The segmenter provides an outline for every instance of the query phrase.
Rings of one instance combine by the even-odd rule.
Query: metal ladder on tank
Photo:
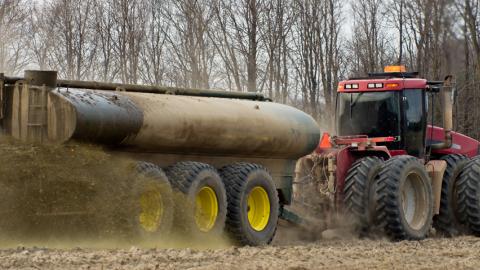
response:
[[[47,120],[47,91],[44,86],[37,88],[30,88],[28,109],[27,117],[26,132],[27,140],[32,141],[41,142],[45,140],[47,136],[46,134]]]

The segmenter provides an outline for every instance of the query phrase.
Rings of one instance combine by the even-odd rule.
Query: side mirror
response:
[[[431,86],[427,88],[426,91],[432,93],[439,93],[440,91],[440,87],[438,86]]]

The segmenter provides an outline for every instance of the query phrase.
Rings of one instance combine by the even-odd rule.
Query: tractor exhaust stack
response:
[[[437,150],[450,148],[452,145],[452,139],[453,119],[452,121],[453,116],[452,101],[451,102],[452,84],[451,85],[452,76],[448,74],[445,78],[443,86],[441,92],[441,97],[443,108],[443,118],[444,138],[443,142],[431,145],[431,148]]]

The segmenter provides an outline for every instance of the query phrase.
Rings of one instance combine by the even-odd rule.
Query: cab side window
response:
[[[423,158],[425,154],[425,134],[426,126],[425,97],[424,91],[420,89],[408,89],[403,91],[402,104],[404,111],[404,127],[405,127],[403,136],[404,146],[408,154],[421,158]]]

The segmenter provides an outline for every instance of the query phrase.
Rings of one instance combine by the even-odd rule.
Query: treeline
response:
[[[336,86],[339,80],[381,70],[385,65],[401,63],[431,80],[442,80],[445,75],[452,74],[456,77],[456,129],[480,139],[480,97],[477,81],[480,77],[479,0],[231,0],[0,0],[0,70],[10,74],[18,73],[25,68],[57,69],[63,78],[155,84],[202,88],[217,88],[244,91],[259,91],[277,101],[294,105],[329,123],[334,106]]]

